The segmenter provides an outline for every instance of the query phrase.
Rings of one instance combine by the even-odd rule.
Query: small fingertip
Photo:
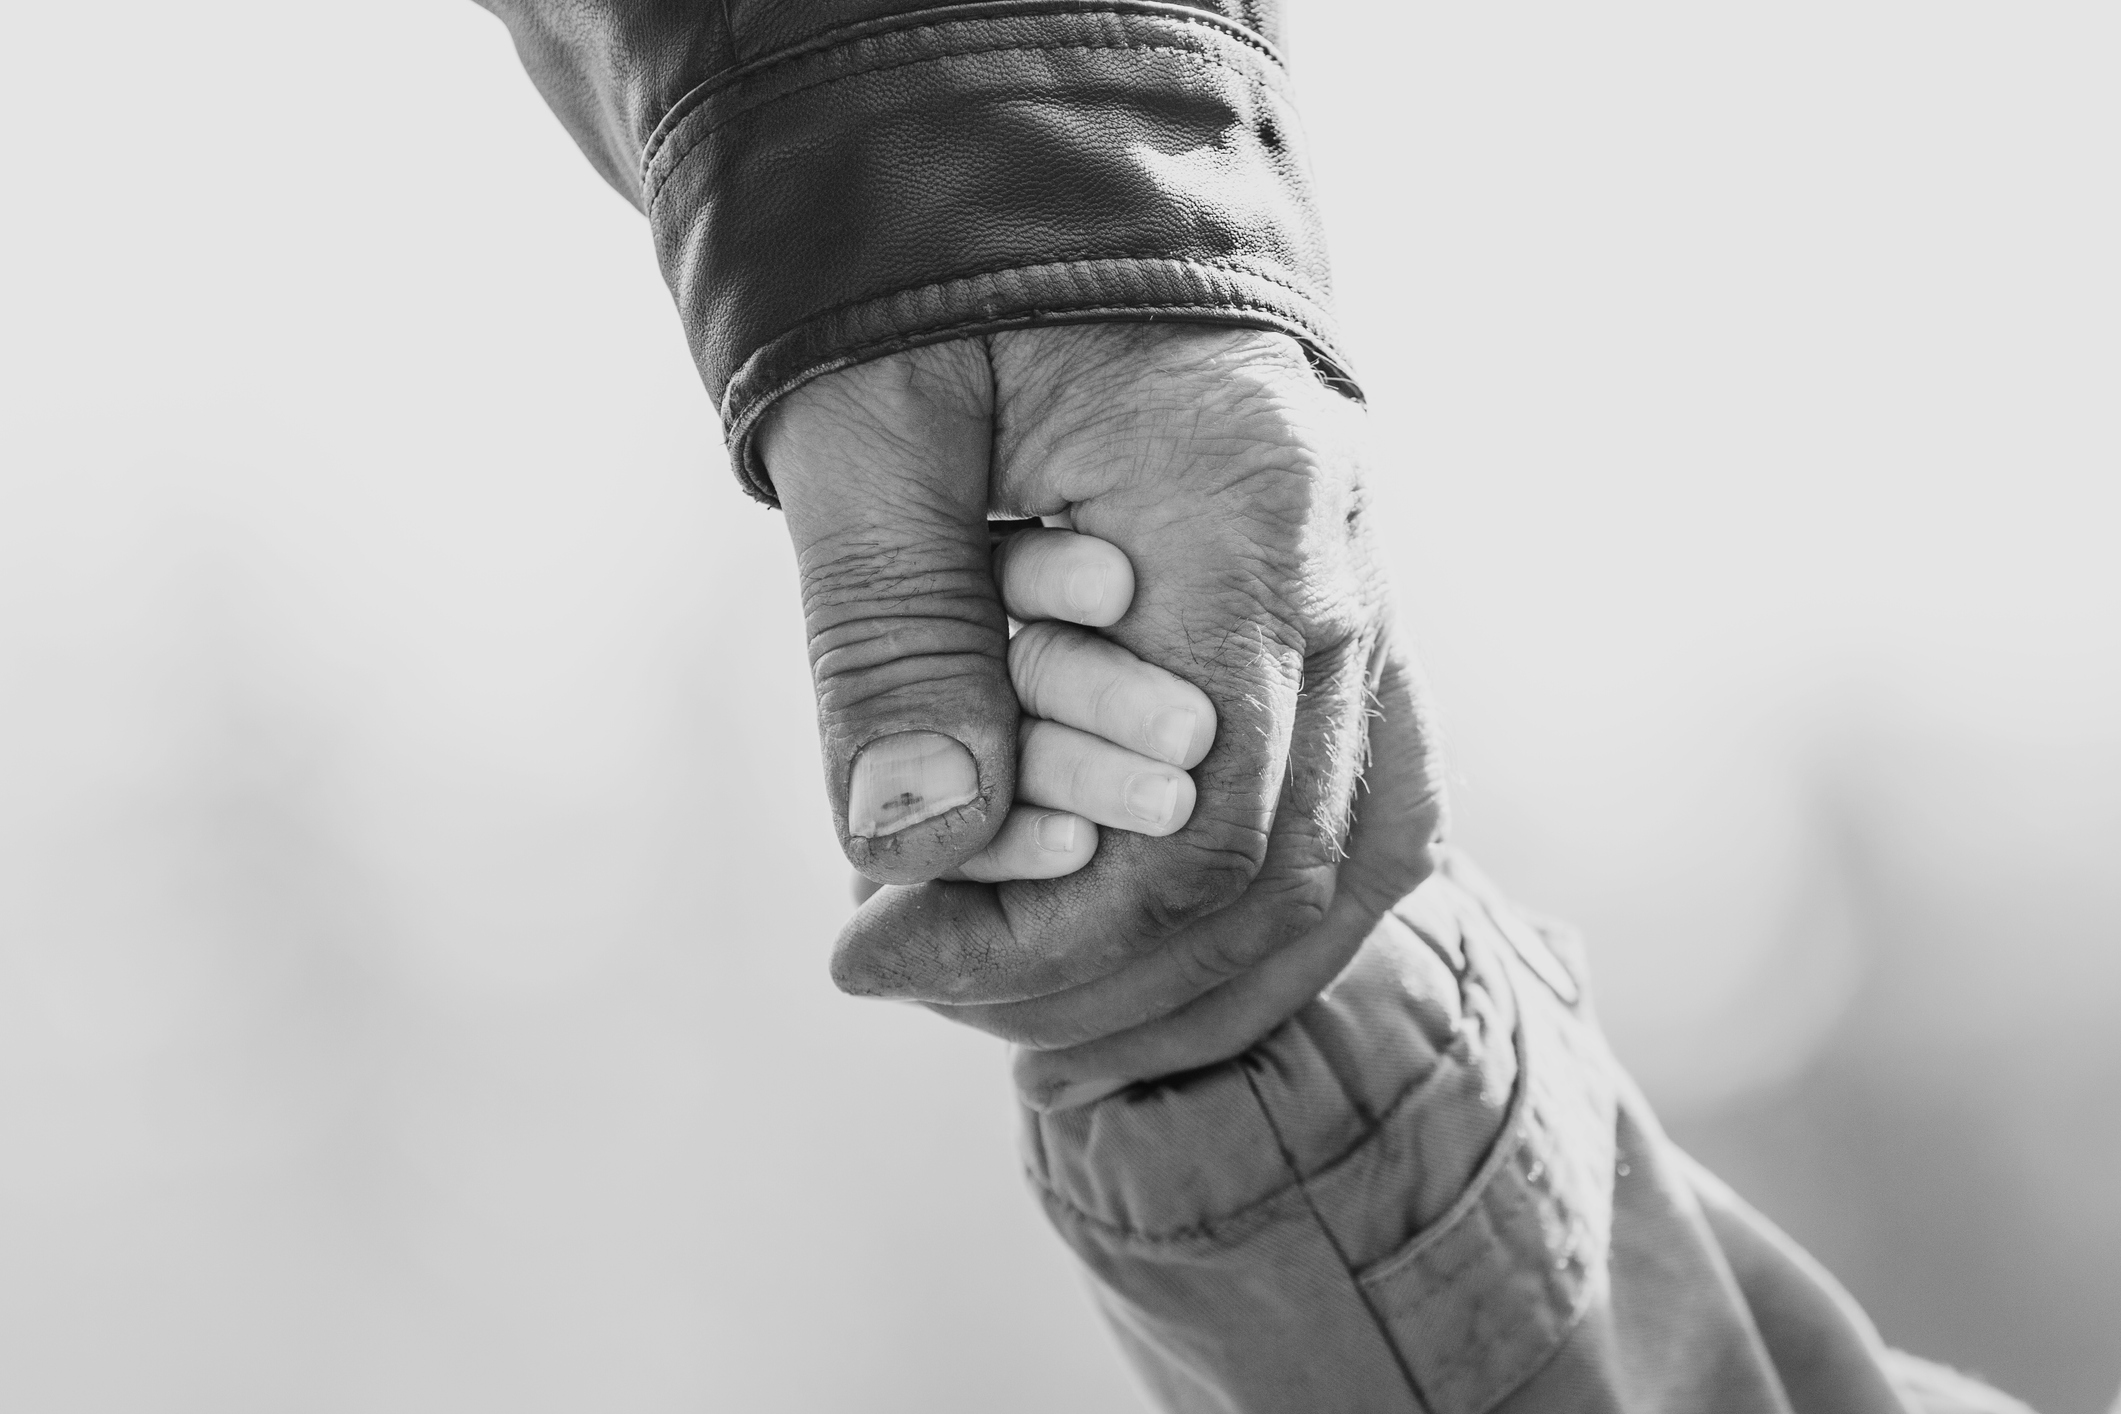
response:
[[[1069,572],[1068,589],[1070,604],[1078,613],[1077,622],[1089,627],[1108,627],[1118,622],[1131,607],[1135,586],[1131,562],[1117,546],[1094,537],[1078,535],[1078,543],[1073,549],[1082,561]],[[1077,580],[1095,584],[1095,598],[1078,598]]]
[[[1168,763],[1189,768],[1198,758],[1194,752],[1194,743],[1199,729],[1199,714],[1190,707],[1168,706],[1152,711],[1144,729],[1151,755]]]
[[[1123,787],[1123,804],[1129,815],[1149,831],[1160,831],[1168,826],[1176,810],[1178,801],[1178,784],[1174,777],[1158,772],[1138,772],[1128,777]]]
[[[1026,620],[1053,619],[1102,628],[1117,622],[1130,609],[1134,590],[1134,573],[1125,553],[1107,541],[1069,530],[1050,529],[1013,535],[998,552],[998,579],[1005,605],[1014,616]]]
[[[1082,868],[1094,854],[1098,841],[1097,826],[1092,822],[1066,810],[1037,811],[1018,806],[992,844],[943,877],[950,880],[989,883],[1062,877]]]
[[[1012,533],[994,547],[994,576],[1006,609],[1012,617],[1025,622],[1051,619],[1105,628],[1119,621],[1131,607],[1135,586],[1134,571],[1125,553],[1112,543],[1067,529],[1050,528]]]
[[[1042,815],[1035,826],[1035,836],[1040,847],[1049,852],[1067,855],[1075,854],[1080,847],[1081,833],[1088,823],[1070,812],[1054,811]]]
[[[1188,821],[1196,799],[1196,791],[1189,776],[1181,772],[1143,771],[1129,776],[1123,785],[1121,795],[1123,805],[1139,832],[1159,836],[1175,832]]]
[[[1197,802],[1197,787],[1189,774],[1182,773],[1176,778],[1178,786],[1178,803],[1166,832],[1174,832],[1184,827],[1189,821]]]
[[[1075,565],[1067,571],[1064,586],[1064,595],[1078,622],[1089,624],[1097,622],[1106,594],[1107,565],[1096,561],[1087,561]]]

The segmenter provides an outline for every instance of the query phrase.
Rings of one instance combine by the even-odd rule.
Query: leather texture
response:
[[[1330,314],[1330,276],[1298,120],[1274,43],[1274,6],[1024,0],[921,8],[872,0],[704,0],[491,0],[542,92],[605,177],[646,212],[701,375],[718,402],[734,465],[749,492],[772,504],[776,498],[751,436],[774,400],[819,374],[912,346],[1045,323],[1165,319],[1276,330],[1298,339],[1325,380],[1358,397]]]

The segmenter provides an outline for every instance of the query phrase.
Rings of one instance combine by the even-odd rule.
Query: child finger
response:
[[[1012,638],[1007,655],[1011,679],[1026,714],[1069,726],[1185,770],[1204,759],[1216,735],[1216,712],[1207,696],[1188,682],[1141,659],[1103,636],[1067,625],[1049,622],[1029,624]]]
[[[1090,733],[1055,722],[1026,717],[1019,730],[1018,800],[1079,815],[1099,825],[1154,836],[1168,835],[1186,825],[1196,801],[1193,781],[1183,770],[1126,749]]]
[[[1134,590],[1134,572],[1125,554],[1107,541],[1067,530],[1047,528],[1021,531],[1004,537],[993,549],[993,573],[1007,613],[1023,623],[1054,619],[1096,627],[1108,626],[1118,621],[1130,607]]]
[[[1055,878],[1070,874],[1087,864],[1097,847],[1098,831],[1091,821],[1065,810],[1040,808],[1020,803],[1013,806],[1001,829],[988,846],[947,875],[948,879],[976,882],[1002,882],[1014,880]]]

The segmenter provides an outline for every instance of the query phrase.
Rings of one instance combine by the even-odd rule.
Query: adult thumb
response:
[[[760,431],[760,454],[782,503],[796,551],[828,788],[844,849],[857,870],[884,883],[914,883],[932,878],[980,850],[1000,827],[1013,800],[1018,703],[1006,670],[1007,624],[992,578],[986,517],[993,406],[991,375],[982,344],[962,341],[914,350],[827,374],[785,396]]]

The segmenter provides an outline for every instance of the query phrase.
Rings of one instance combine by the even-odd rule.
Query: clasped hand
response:
[[[1253,331],[1106,325],[1029,330],[926,347],[828,374],[788,395],[761,435],[797,551],[830,793],[849,860],[888,888],[861,908],[838,941],[833,975],[850,992],[915,999],[1019,1044],[1019,1090],[1042,1109],[1081,1104],[1132,1081],[1203,1065],[1241,1051],[1331,980],[1387,907],[1429,872],[1441,813],[1430,736],[1371,549],[1361,481],[1362,410],[1315,378],[1293,341]],[[1065,518],[1081,535],[1036,531],[990,553],[988,516]],[[1008,615],[1036,622],[1011,641]]]

